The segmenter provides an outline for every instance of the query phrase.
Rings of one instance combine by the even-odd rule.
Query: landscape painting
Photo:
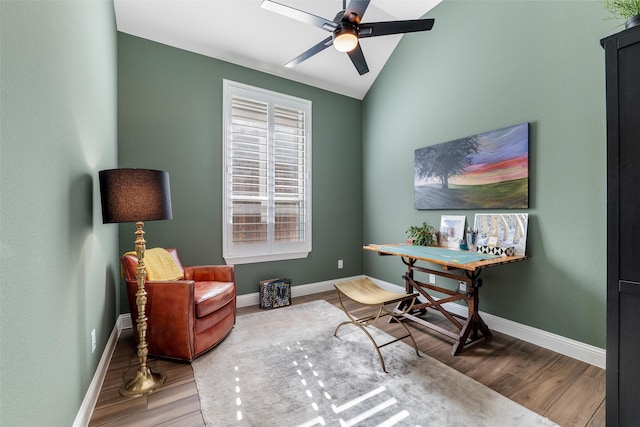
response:
[[[528,208],[529,122],[414,150],[414,205],[416,209],[439,209]]]

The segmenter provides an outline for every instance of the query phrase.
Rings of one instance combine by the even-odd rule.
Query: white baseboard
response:
[[[119,316],[107,342],[91,382],[73,424],[73,427],[86,427],[89,423],[99,396],[100,391],[116,346],[119,336],[124,328],[123,324],[128,322],[130,327],[131,323],[129,314],[124,314]]]
[[[120,325],[120,330],[129,329],[133,328],[133,324],[130,313],[125,313],[127,314],[121,314],[119,317],[118,321]]]
[[[548,332],[480,311],[481,316],[490,329],[531,343],[539,346],[593,365],[605,370],[606,364],[606,350]],[[91,383],[72,427],[84,427],[88,425],[118,339],[123,329],[132,328],[131,316],[127,313],[119,316],[107,343]],[[292,286],[292,298],[333,290],[333,284],[339,281],[367,277],[363,275],[348,277],[309,284]],[[259,292],[237,296],[237,307],[243,307],[259,304]],[[394,292],[403,292],[404,288],[394,284],[370,277],[372,281],[381,287]],[[445,305],[448,310],[454,313],[466,316],[467,312],[466,307],[458,304],[449,303]]]
[[[510,336],[521,339],[539,346],[593,365],[606,370],[606,350],[558,335],[515,322],[486,313],[480,312],[483,319],[488,326],[492,329]],[[466,309],[456,304],[450,304],[456,306],[466,314]]]
[[[308,295],[327,291],[334,290],[333,284],[342,281],[351,280],[366,277],[363,275],[359,275],[355,276],[347,277],[342,278],[309,284],[291,286],[291,290],[292,298],[300,296]],[[243,307],[255,305],[259,305],[259,292],[242,295],[237,296],[236,302],[238,307]]]

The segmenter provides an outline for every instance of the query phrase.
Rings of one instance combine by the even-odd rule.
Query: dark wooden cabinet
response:
[[[640,26],[625,30],[602,40],[601,43],[605,50],[606,76],[607,158],[607,306],[606,416],[607,426],[640,426]]]

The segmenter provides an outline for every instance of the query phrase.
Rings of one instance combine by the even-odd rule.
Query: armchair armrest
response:
[[[147,317],[147,340],[149,353],[190,360],[193,356],[194,351],[193,347],[194,321],[194,295],[195,283],[190,280],[180,280],[176,281],[147,281],[144,286],[147,293],[147,303],[145,309],[145,313]],[[139,340],[136,324],[138,313],[136,302],[137,283],[133,281],[127,281],[127,289],[136,342]]]
[[[203,266],[198,266],[184,267],[185,280],[193,280],[197,282],[202,281],[234,282],[234,267],[231,265],[207,265]]]

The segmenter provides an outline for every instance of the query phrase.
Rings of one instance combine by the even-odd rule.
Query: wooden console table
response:
[[[410,293],[417,292],[428,301],[424,302],[416,301],[412,310],[404,314],[404,318],[414,321],[451,338],[455,341],[452,351],[453,356],[459,354],[464,347],[482,338],[488,338],[492,336],[491,332],[479,314],[479,290],[482,285],[482,279],[478,277],[483,269],[525,260],[529,258],[528,256],[515,256],[499,257],[492,255],[435,247],[430,247],[396,244],[381,245],[371,244],[364,246],[364,250],[375,251],[380,255],[399,256],[407,267],[407,271],[403,277],[405,281],[405,292]],[[418,281],[414,275],[416,271],[455,280],[466,284],[466,292],[461,292]],[[437,310],[456,328],[456,332],[441,327],[415,315],[416,311],[424,311],[428,308],[433,308]],[[456,301],[466,301],[468,309],[468,314],[466,318],[448,311],[441,305]],[[440,266],[441,270],[415,265],[419,260]],[[438,300],[430,295],[427,290],[438,292],[449,296]],[[399,309],[404,309],[401,302]]]

